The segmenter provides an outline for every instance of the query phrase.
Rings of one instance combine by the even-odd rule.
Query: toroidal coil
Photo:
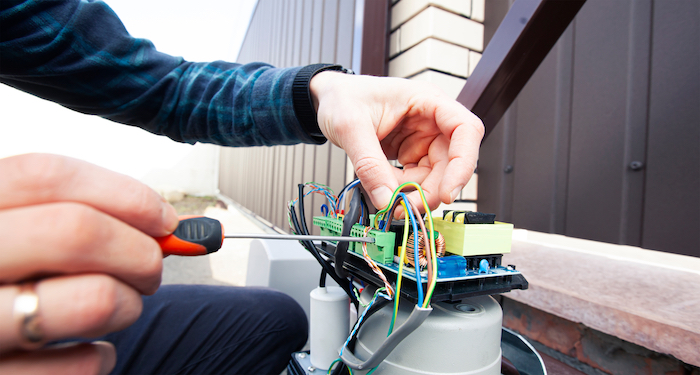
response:
[[[427,260],[425,252],[425,242],[423,238],[424,234],[421,230],[418,233],[419,265],[422,268],[427,266]],[[414,258],[414,233],[411,233],[408,239],[406,253],[406,259],[409,265],[415,267]],[[443,235],[436,231],[433,233],[437,233],[437,237],[435,238],[435,242],[436,252],[438,257],[443,257],[445,253],[445,240]]]

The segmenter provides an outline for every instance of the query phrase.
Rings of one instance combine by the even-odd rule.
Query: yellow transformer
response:
[[[513,224],[494,221],[488,224],[465,224],[465,215],[470,213],[458,212],[447,212],[444,217],[433,217],[434,229],[442,234],[445,240],[446,246],[446,252],[463,256],[469,256],[499,254],[510,253],[513,227]]]

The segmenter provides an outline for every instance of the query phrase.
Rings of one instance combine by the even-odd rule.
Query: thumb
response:
[[[386,156],[382,150],[380,143],[373,126],[370,123],[369,126],[359,126],[354,128],[355,131],[351,132],[346,139],[342,142],[345,150],[353,165],[354,169],[364,188],[370,195],[371,200],[375,207],[382,209],[388,205],[394,190],[398,187],[398,182],[394,173],[393,168],[389,163]]]

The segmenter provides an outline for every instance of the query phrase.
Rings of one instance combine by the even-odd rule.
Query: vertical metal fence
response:
[[[338,192],[352,177],[352,168],[344,151],[328,143],[322,146],[304,145],[246,148],[222,148],[220,166],[220,189],[222,193],[280,228],[287,229],[286,204],[297,195],[297,183],[312,181],[328,185]],[[321,62],[328,63],[337,63],[347,67],[352,65],[354,36],[355,10],[355,0],[260,0],[254,13],[238,59],[241,63],[261,61],[280,67],[298,66]],[[306,200],[309,207],[318,208],[321,204],[321,196]],[[307,215],[314,215],[319,213],[307,209]]]

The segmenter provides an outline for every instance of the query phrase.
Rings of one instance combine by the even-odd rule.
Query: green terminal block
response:
[[[370,257],[375,261],[384,264],[390,264],[394,261],[395,235],[393,232],[383,232],[372,228],[366,236],[375,238],[375,243],[367,243],[367,251]],[[313,218],[313,224],[320,227],[321,235],[328,236],[341,236],[343,224],[341,219],[332,218],[323,216],[317,216]],[[366,228],[359,224],[355,224],[351,230],[350,235],[356,237],[364,237],[364,229]],[[356,242],[352,242],[349,246],[349,250],[362,255],[362,243]]]
[[[450,221],[446,221],[439,217],[433,217],[434,229],[442,234],[445,240],[446,246],[446,252],[463,256],[468,256],[498,254],[510,253],[513,227],[514,224],[498,222],[497,221],[492,224],[471,224],[457,223]]]

